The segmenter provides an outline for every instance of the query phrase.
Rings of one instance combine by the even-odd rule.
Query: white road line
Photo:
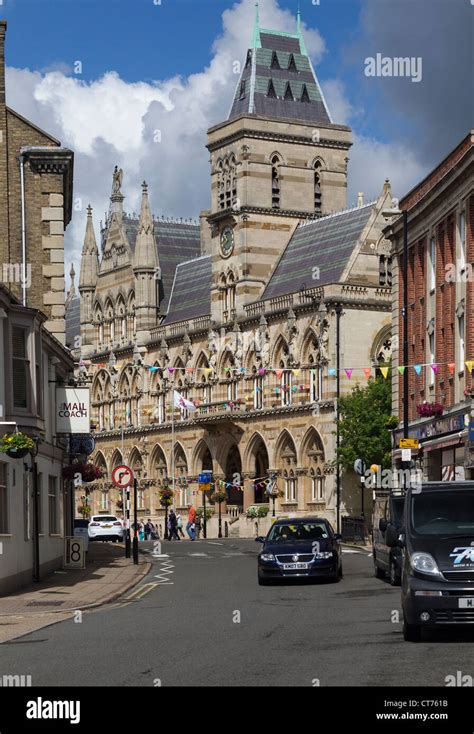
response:
[[[187,555],[189,556],[196,557],[209,557],[207,553],[188,553]]]
[[[223,545],[223,543],[217,542],[208,541],[208,544],[216,545],[221,546]]]

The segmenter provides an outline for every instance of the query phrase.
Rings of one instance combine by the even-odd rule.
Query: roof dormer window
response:
[[[289,83],[287,83],[284,96],[284,99],[288,101],[294,101],[294,97],[292,92],[291,87]]]
[[[307,88],[305,84],[304,84],[302,89],[301,98],[301,102],[310,102],[310,100]]]
[[[267,94],[267,97],[276,99],[277,97],[273,82],[270,78],[269,82]]]
[[[270,68],[273,69],[281,69],[277,54],[274,50],[272,56],[271,64]]]
[[[293,54],[290,54],[288,66],[288,70],[292,72],[297,72],[298,70],[296,66],[295,59]]]

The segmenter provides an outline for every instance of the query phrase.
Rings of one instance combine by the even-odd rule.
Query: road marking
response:
[[[208,557],[208,554],[206,553],[189,553],[188,556],[197,557]]]
[[[345,554],[361,554],[361,551],[349,549],[342,549],[342,553]]]
[[[217,542],[208,541],[208,544],[216,545],[221,546],[223,545],[223,543]]]
[[[245,555],[243,552],[226,552],[228,553],[224,553],[224,557],[242,556]]]
[[[130,595],[124,601],[139,600],[144,596],[155,588],[158,584],[152,582],[138,588]]]

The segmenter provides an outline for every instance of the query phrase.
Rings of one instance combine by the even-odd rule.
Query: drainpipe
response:
[[[26,277],[26,228],[25,205],[25,194],[24,171],[24,156],[21,154],[19,158],[20,162],[20,183],[21,205],[21,227],[22,249],[22,300],[23,306],[27,306],[26,287],[27,280]]]

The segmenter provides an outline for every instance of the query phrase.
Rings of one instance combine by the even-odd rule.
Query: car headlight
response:
[[[410,564],[412,569],[420,573],[437,576],[441,575],[435,560],[431,554],[423,552],[414,552],[410,558]]]
[[[315,558],[318,559],[325,559],[332,558],[333,554],[333,552],[332,551],[329,551],[325,552],[319,552],[314,554]]]
[[[275,556],[273,554],[269,553],[270,554],[264,553],[260,555],[261,560],[264,561],[273,561],[275,560]]]

